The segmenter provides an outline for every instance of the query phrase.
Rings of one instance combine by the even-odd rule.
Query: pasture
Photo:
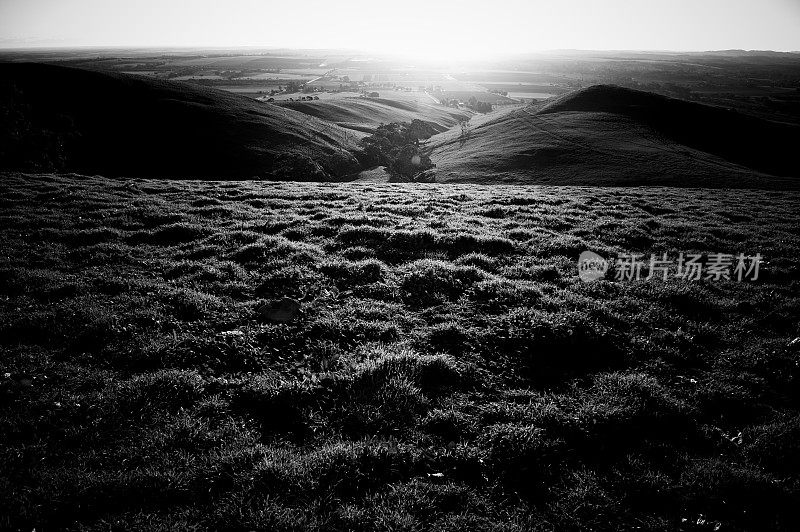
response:
[[[796,530],[800,463],[800,329],[800,217],[794,192],[690,189],[339,184],[139,180],[6,173],[0,176],[0,468],[0,529],[166,530],[178,527],[241,530],[624,530]],[[585,283],[577,278],[576,258],[586,248],[611,258],[618,253],[760,253],[765,261],[757,281],[658,279]],[[279,323],[268,311],[289,297],[301,310]]]

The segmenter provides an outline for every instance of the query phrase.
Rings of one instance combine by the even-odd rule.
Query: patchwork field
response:
[[[474,60],[455,65],[416,64],[389,58],[375,58],[322,50],[249,50],[131,49],[32,49],[19,54],[0,51],[0,61],[35,61],[116,73],[126,72],[161,79],[178,79],[258,98],[271,97],[270,92],[294,83],[313,82],[309,86],[338,90],[342,81],[335,79],[316,79],[325,74],[348,77],[355,82],[363,82],[367,90],[384,90],[389,86],[413,88],[439,86],[447,91],[439,95],[466,100],[471,96],[500,104],[509,100],[485,92],[489,90],[506,90],[513,99],[540,99],[597,84],[612,84],[733,109],[767,119],[798,124],[800,115],[800,60],[796,54],[787,53],[728,51],[697,53],[588,52],[557,52],[490,61]],[[287,99],[297,94],[284,92],[275,99]],[[48,87],[54,87],[53,81],[44,80]],[[392,99],[399,100],[402,94],[394,93]]]
[[[697,189],[330,184],[135,180],[6,173],[0,184],[0,529],[53,529],[410,530],[797,530],[800,498],[800,328],[800,219],[795,192]],[[576,256],[587,248],[611,258],[620,253],[762,254],[764,262],[757,281],[663,280],[581,282],[577,277]],[[277,323],[271,308],[282,304],[291,320]]]
[[[278,105],[334,123],[341,127],[368,132],[374,130],[377,126],[394,122],[411,122],[415,120],[422,120],[432,125],[437,131],[442,132],[456,126],[459,122],[469,120],[474,113],[470,111],[448,108],[427,102],[397,101],[390,98],[394,95],[390,92],[388,98],[343,98],[332,100],[281,102]]]

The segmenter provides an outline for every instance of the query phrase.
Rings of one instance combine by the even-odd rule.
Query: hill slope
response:
[[[289,179],[325,179],[349,173],[357,169],[357,162],[346,149],[355,140],[339,127],[297,112],[221,91],[187,84],[38,64],[0,64],[0,168],[72,171],[110,175],[191,177],[265,177]]]
[[[416,118],[430,123],[439,131],[444,131],[456,125],[462,120],[469,118],[469,113],[439,106],[407,101],[403,102],[380,98],[373,99],[359,98],[345,98],[333,100],[319,100],[308,102],[281,102],[277,105],[288,108],[356,130],[369,132],[382,123],[401,122],[410,122]]]
[[[797,186],[796,167],[791,157],[792,147],[800,141],[800,128],[767,121],[726,110],[618,87],[596,86],[567,95],[538,109],[529,108],[512,112],[474,128],[466,139],[453,132],[436,138],[433,156],[439,181],[533,183],[602,185],[657,185],[731,187],[774,187]]]

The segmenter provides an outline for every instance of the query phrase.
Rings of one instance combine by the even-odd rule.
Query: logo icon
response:
[[[605,276],[609,266],[608,261],[596,253],[587,250],[581,253],[578,259],[578,274],[581,280],[588,283],[601,279]]]

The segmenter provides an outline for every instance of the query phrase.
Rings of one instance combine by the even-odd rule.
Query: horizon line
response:
[[[69,45],[46,44],[38,45],[14,45],[8,46],[0,43],[0,51],[71,50],[187,50],[235,50],[246,49],[257,50],[316,51],[366,54],[384,56],[404,56],[402,52],[341,47],[297,47],[281,45],[249,45],[245,44],[235,45],[174,45],[170,44],[156,45],[116,44],[111,45],[93,44]],[[698,49],[689,49],[681,50],[677,49],[617,48],[552,48],[510,52],[498,52],[493,56],[514,56],[530,54],[540,54],[564,52],[577,53],[587,52],[640,53],[662,53],[683,54],[733,52],[754,53],[763,52],[783,54],[800,54],[800,49],[792,50],[732,48]],[[486,56],[479,56],[478,59],[482,59]]]

